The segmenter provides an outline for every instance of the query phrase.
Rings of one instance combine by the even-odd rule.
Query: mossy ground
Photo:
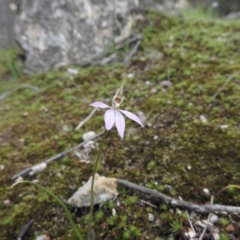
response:
[[[35,235],[49,234],[52,239],[75,239],[74,233],[66,219],[64,212],[49,196],[30,185],[19,185],[10,190],[11,176],[25,168],[31,166],[78,144],[83,133],[91,130],[98,132],[104,128],[103,119],[103,111],[99,111],[79,130],[73,130],[92,110],[89,104],[95,100],[103,101],[109,104],[116,89],[126,77],[128,73],[134,73],[134,77],[127,79],[125,87],[125,100],[121,107],[133,112],[142,111],[148,117],[146,126],[142,128],[127,120],[126,134],[123,142],[114,128],[108,133],[101,159],[103,160],[99,173],[106,176],[124,179],[159,190],[173,197],[181,196],[185,200],[201,203],[209,202],[209,197],[204,196],[203,189],[207,188],[215,197],[215,203],[230,205],[240,205],[240,193],[236,191],[217,194],[219,190],[229,184],[240,184],[240,50],[240,22],[202,21],[190,20],[149,11],[145,19],[136,23],[136,30],[143,32],[143,38],[137,54],[133,57],[129,66],[125,67],[118,64],[102,67],[81,68],[78,75],[71,79],[65,68],[29,77],[13,82],[11,88],[16,90],[0,102],[0,164],[5,166],[0,175],[1,188],[0,239],[15,239],[22,226],[34,217],[35,222],[26,239],[34,239]],[[174,223],[178,222],[185,229],[189,228],[185,213],[180,214],[161,203],[157,203],[157,209],[141,204],[139,199],[144,197],[120,188],[119,206],[109,202],[96,211],[95,226],[96,239],[161,239],[157,236],[167,236],[175,232]],[[66,157],[52,163],[41,173],[29,178],[48,188],[54,193],[68,199],[79,186],[90,177],[92,171],[91,164],[82,163],[72,153]],[[86,214],[73,215],[75,222],[84,234],[87,225]],[[216,97],[212,97],[232,74],[237,74]],[[162,80],[172,81],[172,86],[165,90],[159,85]],[[39,92],[26,88],[16,88],[24,83],[40,88]],[[148,213],[152,213],[158,221],[154,224],[148,221]],[[0,93],[6,91],[5,83],[1,82]],[[208,121],[203,124],[199,115],[204,115]],[[112,217],[112,207],[116,208],[117,215]],[[62,129],[67,125],[72,131],[66,132]],[[90,159],[95,159],[97,151],[93,151]],[[11,200],[9,206],[2,203],[7,199]],[[228,125],[227,129],[221,129],[221,125]],[[170,184],[171,190],[164,188]]]

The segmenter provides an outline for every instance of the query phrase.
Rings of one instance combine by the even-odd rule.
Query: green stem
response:
[[[72,218],[71,215],[71,214],[64,203],[55,195],[50,191],[42,186],[36,183],[29,181],[23,181],[16,183],[12,185],[12,187],[20,183],[28,183],[36,186],[42,190],[46,192],[56,200],[61,206],[65,211],[67,217],[69,221],[72,228],[78,237],[79,240],[83,240],[83,238],[80,232],[74,223]]]
[[[93,166],[93,173],[91,185],[91,193],[90,210],[89,220],[88,233],[88,240],[91,240],[91,226],[93,215],[94,199],[94,186],[95,174],[97,170],[98,164],[102,150],[103,143],[106,136],[107,131],[104,131],[102,139],[100,144],[100,148],[98,152],[97,158]]]

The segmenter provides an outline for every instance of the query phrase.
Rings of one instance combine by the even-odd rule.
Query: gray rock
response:
[[[37,236],[36,240],[46,240],[47,238],[47,236],[45,235],[40,235],[42,236]]]
[[[25,54],[25,72],[30,74],[64,66],[69,64],[86,65],[93,63],[102,58],[102,54],[114,43],[124,40],[130,36],[135,17],[139,17],[139,9],[150,8],[150,7],[161,11],[175,9],[187,2],[186,0],[167,0],[142,0],[144,1],[136,0],[65,0],[18,0],[20,10],[17,14],[15,24],[15,37],[20,46]],[[8,0],[1,0],[0,2],[8,2]],[[110,55],[110,60],[106,60],[107,62],[112,60]]]
[[[21,12],[17,17],[15,31],[17,40],[26,54],[26,67],[28,73],[33,73],[43,71],[73,63],[74,64],[84,64],[90,61],[103,52],[115,39],[122,40],[130,35],[133,21],[130,10],[138,7],[138,0],[97,0],[93,1],[83,0],[21,0]],[[117,32],[120,34],[115,34]]]
[[[14,20],[14,15],[12,11],[10,9],[9,0],[1,0],[0,3],[0,48],[9,48],[13,46],[14,38],[13,24]]]
[[[214,214],[213,213],[210,217],[209,221],[210,223],[214,223],[218,221],[218,216]]]
[[[153,214],[149,213],[148,214],[148,218],[149,222],[153,222],[154,220],[155,219]]]
[[[96,134],[94,131],[91,131],[84,133],[82,137],[84,141],[87,141],[93,138]]]
[[[94,204],[99,204],[109,200],[115,199],[116,198],[118,194],[117,189],[117,182],[115,178],[108,178],[95,174],[94,189]],[[72,197],[68,199],[68,203],[72,205],[77,207],[90,206],[90,202],[91,184],[92,178],[93,177],[89,178],[88,182],[86,183],[75,192]]]

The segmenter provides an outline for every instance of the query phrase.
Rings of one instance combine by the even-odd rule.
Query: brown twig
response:
[[[73,147],[67,150],[52,157],[36,165],[38,165],[44,163],[48,164],[49,163],[55,160],[60,159],[69,153],[79,148],[85,144],[89,141],[90,141],[100,136],[105,132],[103,131],[97,134],[93,137],[92,138],[82,142],[76,146]],[[33,169],[35,165],[31,167],[25,169],[18,173],[12,176],[11,178],[14,182],[18,177],[23,176],[27,176]]]
[[[212,214],[210,213],[209,212],[208,217],[207,223],[199,239],[200,240],[202,240],[205,234],[207,229],[210,222],[210,221]],[[214,198],[215,197],[211,196],[211,205],[213,205]]]
[[[151,199],[164,202],[169,205],[173,206],[174,207],[179,207],[184,209],[201,213],[220,212],[236,213],[240,213],[240,207],[221,205],[216,205],[218,204],[210,205],[201,205],[195,204],[191,202],[181,200],[170,197],[164,194],[152,189],[147,188],[143,186],[138,185],[125,180],[120,179],[116,179],[119,186],[124,186],[131,189],[141,192],[148,195]]]

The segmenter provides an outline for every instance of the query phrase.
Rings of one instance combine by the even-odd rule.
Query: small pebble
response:
[[[222,125],[219,127],[222,129],[226,129],[230,126],[226,124]]]
[[[194,231],[190,230],[184,234],[186,235],[186,236],[190,238],[190,239],[195,237],[196,235],[196,233]]]
[[[171,191],[172,187],[172,186],[165,184],[167,185],[164,185],[165,190]]]
[[[65,124],[62,128],[64,132],[70,132],[72,129],[70,126],[66,125]]]
[[[3,203],[5,206],[9,206],[11,203],[12,202],[8,199],[7,199],[3,201]]]
[[[152,83],[150,81],[146,81],[145,84],[147,86],[148,86]]]
[[[202,123],[206,123],[207,122],[207,118],[203,115],[200,115],[200,119]]]
[[[234,226],[232,224],[228,224],[226,228],[224,229],[228,232],[234,232],[235,230]]]
[[[155,218],[154,218],[153,214],[149,213],[148,214],[148,220],[151,222],[153,222]]]
[[[181,210],[177,208],[176,211],[177,214],[181,215],[182,213],[182,211]]]
[[[220,240],[220,235],[217,233],[213,233],[213,236],[214,240]]]
[[[95,149],[95,142],[93,141],[89,141],[82,146],[86,149]]]
[[[69,68],[68,67],[67,72],[72,75],[77,75],[78,74],[78,70],[77,69]]]
[[[114,207],[112,210],[112,215],[115,216],[116,214],[116,209]]]
[[[43,162],[39,164],[38,164],[34,166],[33,166],[31,170],[33,170],[28,174],[31,176],[39,172],[42,172],[47,166],[48,165],[44,162]]]
[[[160,85],[163,87],[167,88],[171,86],[172,86],[172,82],[168,80],[164,80],[160,82]]]
[[[96,135],[94,131],[91,131],[84,133],[82,137],[84,141],[87,141],[91,139]]]
[[[155,135],[153,138],[155,140],[159,139],[157,138],[159,137]]]
[[[4,170],[5,166],[4,165],[0,165],[0,170]]]
[[[134,76],[134,74],[132,73],[130,73],[128,74],[127,75],[128,78],[133,78]]]
[[[30,114],[27,112],[23,112],[22,116],[26,117],[27,116]]]
[[[39,179],[35,179],[31,181],[34,183],[39,183],[40,182]]]
[[[151,93],[156,93],[157,91],[157,89],[156,88],[152,88],[151,91]]]
[[[42,236],[37,236],[36,240],[47,240],[47,236],[45,235],[40,235]]]
[[[208,189],[206,188],[204,188],[203,191],[208,197],[210,193]]]
[[[214,223],[218,221],[218,216],[214,214],[212,214],[209,221],[212,223]]]

